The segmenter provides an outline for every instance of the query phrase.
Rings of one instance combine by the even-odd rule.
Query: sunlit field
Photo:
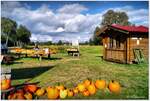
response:
[[[114,80],[118,81],[121,85],[121,93],[117,95],[115,94],[110,93],[108,89],[105,89],[103,92],[99,90],[95,93],[97,94],[87,97],[84,97],[84,96],[80,94],[76,96],[68,98],[69,99],[148,99],[148,63],[138,64],[134,64],[130,65],[126,64],[120,64],[106,61],[101,59],[102,54],[103,50],[102,51],[102,46],[80,46],[80,57],[73,57],[68,55],[66,50],[68,46],[49,46],[47,47],[53,48],[57,48],[58,50],[57,54],[52,54],[51,58],[49,59],[42,59],[42,61],[40,61],[36,58],[20,58],[16,60],[13,64],[7,65],[2,65],[2,67],[7,67],[12,68],[12,83],[13,85],[23,83],[26,81],[31,82],[39,82],[38,86],[45,87],[58,85],[56,84],[60,83],[64,85],[64,86],[68,88],[73,88],[79,83],[83,81],[88,78],[92,79],[94,81],[97,79],[102,79],[106,80],[107,84],[108,84],[110,80]],[[39,98],[42,99],[47,99],[46,95]]]

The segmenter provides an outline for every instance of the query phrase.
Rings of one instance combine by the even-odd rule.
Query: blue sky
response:
[[[122,11],[127,13],[129,17],[129,21],[137,25],[141,25],[148,26],[148,2],[144,1],[75,1],[64,1],[66,2],[60,1],[52,1],[32,1],[12,2],[8,1],[10,2],[2,2],[2,6],[1,4],[2,10],[1,15],[5,17],[8,17],[14,20],[18,23],[26,26],[32,33],[31,41],[36,41],[59,41],[57,40],[71,41],[76,38],[79,39],[80,42],[87,41],[92,37],[94,30],[96,26],[100,26],[100,24],[102,20],[102,15],[108,11],[110,9],[114,10],[115,11]]]

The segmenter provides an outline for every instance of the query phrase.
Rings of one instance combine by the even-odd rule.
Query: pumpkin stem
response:
[[[87,80],[91,81],[92,79],[88,77]]]
[[[7,79],[5,74],[4,77],[5,81]]]
[[[112,80],[112,83],[114,83],[114,80]]]

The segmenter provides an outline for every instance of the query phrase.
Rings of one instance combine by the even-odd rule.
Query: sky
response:
[[[134,24],[138,26],[138,25],[149,26],[148,19],[148,15],[149,10],[147,1],[19,1],[21,2],[13,1],[4,1],[2,2],[1,3],[1,16],[3,17],[7,17],[13,20],[15,20],[20,26],[20,24],[25,26],[30,30],[32,34],[30,39],[35,42],[36,41],[44,42],[49,41],[57,42],[59,40],[72,42],[75,38],[79,40],[79,42],[84,42],[89,40],[92,36],[96,27],[99,26],[100,28],[100,24],[102,20],[103,16],[109,9],[120,12],[126,12],[129,17],[129,21]]]

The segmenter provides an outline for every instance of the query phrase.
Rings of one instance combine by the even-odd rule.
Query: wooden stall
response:
[[[136,63],[138,63],[149,60],[148,59],[148,28],[143,26],[124,26],[114,24],[110,25],[103,27],[100,31],[98,35],[100,37],[102,37],[103,41],[103,59],[105,60],[112,61],[116,62],[123,63],[131,64],[135,62]]]

